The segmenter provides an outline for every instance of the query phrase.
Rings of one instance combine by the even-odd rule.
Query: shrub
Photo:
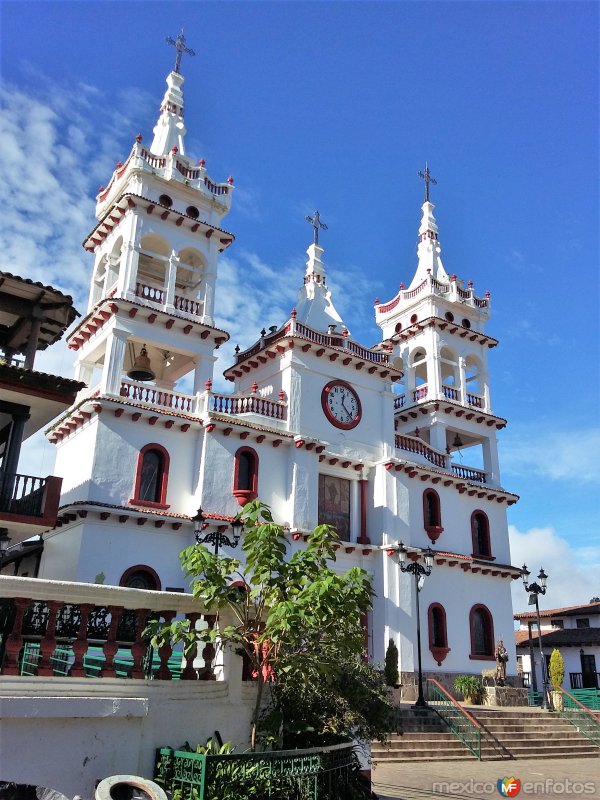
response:
[[[398,650],[394,641],[390,639],[386,652],[385,659],[384,675],[386,685],[391,686],[398,686],[399,682],[398,659]]]
[[[460,692],[463,696],[465,700],[469,699],[476,703],[481,701],[483,694],[483,688],[479,679],[470,675],[462,675],[457,676],[453,684],[455,691]]]
[[[549,670],[549,677],[552,688],[556,690],[560,688],[564,680],[565,672],[564,660],[559,650],[555,648],[552,652],[550,659]]]

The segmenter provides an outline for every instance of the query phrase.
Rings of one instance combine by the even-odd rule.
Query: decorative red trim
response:
[[[482,510],[478,509],[472,512],[470,520],[472,540],[472,556],[487,559],[492,558],[489,524],[489,520],[486,514]],[[479,545],[476,528],[476,515],[480,515],[483,519],[485,524],[483,532],[485,541],[485,552],[482,552]]]
[[[168,451],[161,445],[155,443],[151,443],[142,448],[138,455],[133,495],[133,499],[128,502],[137,505],[146,505],[165,509],[169,507],[166,503],[170,457]],[[162,459],[162,469],[159,478],[159,500],[150,502],[142,499],[139,495],[140,490],[142,466],[145,453],[152,450],[157,451],[160,455]]]
[[[442,664],[450,650],[448,646],[447,631],[446,614],[445,609],[440,603],[434,602],[428,607],[428,620],[429,648],[438,666]],[[434,614],[439,614],[441,618],[439,619],[442,636],[442,644],[434,642]]]
[[[470,654],[469,658],[472,660],[492,660],[494,657],[494,642],[495,640],[492,614],[486,606],[482,604],[476,604],[471,608],[469,616],[470,640]],[[486,645],[488,652],[484,654],[476,654],[474,651],[474,644],[475,640],[474,631],[474,616],[477,611],[482,611],[486,620]]]
[[[246,446],[237,449],[234,458],[234,464],[233,487],[232,493],[242,508],[247,503],[255,499],[258,495],[258,479],[259,459],[258,455],[254,449]],[[248,477],[249,485],[243,487],[239,485],[240,478],[239,474],[240,458],[244,454],[250,455],[248,466],[249,472]]]
[[[423,510],[424,528],[432,543],[435,543],[444,529],[441,523],[441,507],[439,495],[436,490],[429,488],[423,491]],[[433,511],[433,524],[429,523],[428,502],[429,497],[434,498]]]
[[[129,577],[136,572],[144,572],[150,578],[151,578],[155,585],[153,590],[160,591],[161,589],[161,581],[156,571],[147,565],[141,564],[130,567],[126,570],[121,577],[118,585],[126,588]]]

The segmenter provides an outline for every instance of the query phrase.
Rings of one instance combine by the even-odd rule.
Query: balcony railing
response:
[[[209,410],[218,413],[237,415],[251,413],[279,420],[285,420],[287,413],[287,407],[284,403],[267,399],[255,394],[248,396],[232,396],[228,395],[212,394],[209,401]]]
[[[445,469],[447,465],[447,456],[432,448],[420,439],[413,437],[397,434],[395,437],[395,446],[405,451],[421,455],[427,460],[436,466]]]
[[[406,394],[400,395],[395,398],[394,405],[396,410],[430,399],[435,399],[429,392],[428,384],[423,384]],[[453,386],[441,385],[441,396],[447,400],[461,403],[461,392],[459,388]],[[485,399],[482,395],[466,392],[466,403],[473,408],[484,409],[485,405]],[[407,401],[410,396],[411,402]]]
[[[183,595],[98,585],[0,576],[0,672],[4,675],[57,676],[81,678],[151,678],[161,680],[214,680],[212,665],[215,654],[214,645],[202,643],[186,656],[180,652],[174,653],[170,644],[152,652],[145,631],[148,621],[160,619],[168,623],[178,617],[188,619],[193,629],[213,627],[217,617],[206,613],[202,606],[189,595]]]
[[[166,292],[164,288],[141,283],[136,283],[135,296],[147,301],[155,303],[159,305],[164,305],[166,301]],[[198,300],[179,295],[175,295],[173,301],[173,306],[179,311],[195,316],[202,316],[203,310],[203,303]]]
[[[486,483],[486,475],[485,471],[474,468],[453,463],[451,466],[452,472],[459,477],[469,480],[484,483]]]
[[[196,396],[181,394],[146,385],[142,383],[136,383],[128,381],[122,381],[120,391],[120,396],[134,401],[162,408],[170,409],[175,411],[189,413],[194,413],[196,409]]]
[[[0,470],[0,511],[10,515],[47,519],[55,516],[57,512],[62,478],[50,476],[44,478],[20,474],[6,475]]]

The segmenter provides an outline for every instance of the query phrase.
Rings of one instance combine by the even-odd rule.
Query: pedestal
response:
[[[512,707],[528,705],[528,690],[525,688],[516,688],[509,686],[484,687],[484,698],[483,702],[484,706]]]

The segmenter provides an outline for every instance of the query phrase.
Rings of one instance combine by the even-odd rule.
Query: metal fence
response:
[[[173,800],[240,800],[246,798],[281,800],[337,800],[345,797],[352,779],[356,761],[351,743],[327,747],[298,750],[218,755],[208,755],[166,748],[157,751],[154,779],[163,789],[172,793]]]

